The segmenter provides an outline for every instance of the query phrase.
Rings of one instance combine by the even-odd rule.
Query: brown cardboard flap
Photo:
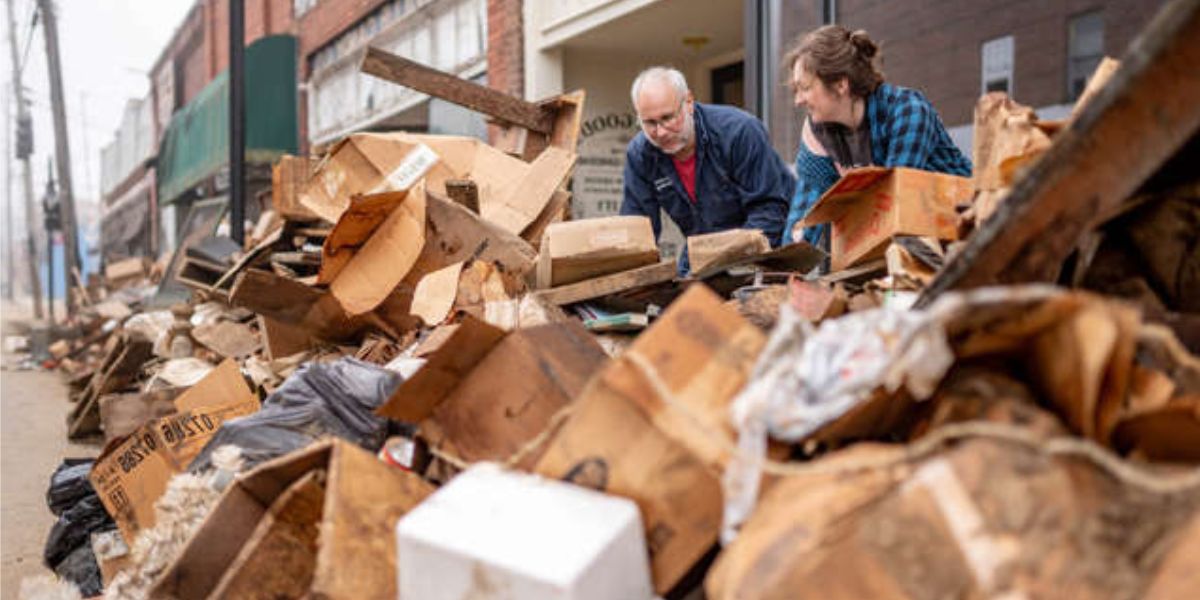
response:
[[[397,519],[431,493],[434,489],[416,475],[388,466],[357,446],[334,437],[261,465],[237,478],[151,589],[150,597],[197,600],[209,597],[227,570],[237,567],[236,559],[256,532],[258,524],[287,489],[316,470],[324,469],[327,473],[316,561],[310,595],[327,598],[394,598],[396,580],[394,530]],[[274,597],[291,597],[279,591],[265,588],[270,581],[261,581],[256,591]]]
[[[803,219],[804,226],[810,226],[831,221],[837,218],[853,205],[864,192],[873,187],[892,174],[894,168],[878,167],[864,167],[850,170],[829,188],[818,200]]]
[[[728,417],[729,402],[746,380],[766,336],[702,285],[694,285],[669,307],[668,311],[625,352],[591,380],[573,405],[573,413],[551,443],[534,470],[540,474],[576,483],[635,500],[642,514],[656,591],[661,594],[672,588],[717,540],[723,507],[719,477],[735,438]],[[670,392],[671,398],[661,398],[651,376]]]
[[[615,216],[557,223],[546,228],[540,249],[536,276],[538,288],[555,287],[655,263],[660,259],[649,218],[637,216]]]
[[[330,223],[336,223],[350,205],[352,196],[390,191],[402,191],[410,188],[438,163],[438,156],[427,146],[405,139],[403,135],[362,133],[349,136],[335,145],[325,160],[319,164],[314,175],[300,194],[300,204]]]
[[[171,477],[184,470],[225,421],[256,412],[259,408],[258,398],[246,384],[236,363],[229,358],[176,399],[178,413],[146,422],[127,438],[109,444],[98,459],[89,477],[107,511],[112,515],[127,543],[132,544],[138,531],[153,526],[155,522],[154,504],[165,491]]]
[[[540,215],[555,193],[570,175],[575,163],[576,154],[559,148],[549,147],[534,160],[523,177],[496,202],[485,202],[481,197],[480,210],[484,218],[497,224],[509,232],[520,235]]]
[[[308,473],[286,489],[263,516],[231,565],[225,572],[211,595],[216,598],[301,597],[310,587],[316,562],[317,544],[325,496],[325,470],[315,470]]]
[[[425,241],[425,197],[423,184],[417,184],[407,194],[400,206],[393,210],[387,218],[346,265],[330,285],[330,292],[349,315],[359,315],[375,309],[405,277],[420,255]]]
[[[461,381],[420,425],[421,434],[432,448],[437,448],[467,462],[507,460],[543,431],[557,412],[564,407],[581,391],[588,380],[608,359],[593,337],[576,322],[568,322],[519,329],[504,337]]]
[[[406,380],[376,412],[378,415],[405,422],[416,423],[429,416],[432,411],[491,350],[504,336],[507,332],[468,315],[451,336],[410,379]]]
[[[352,198],[347,209],[339,218],[322,245],[321,267],[318,277],[318,284],[327,284],[333,281],[354,254],[370,237],[405,198],[407,194],[402,191],[368,195],[357,195]]]
[[[437,271],[428,274],[421,278],[416,287],[412,304],[411,313],[420,318],[428,326],[435,326],[445,320],[454,304],[458,293],[459,277],[464,266],[464,262],[457,262]]]

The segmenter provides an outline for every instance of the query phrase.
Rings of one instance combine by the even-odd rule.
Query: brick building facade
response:
[[[866,30],[880,45],[885,77],[889,82],[921,90],[935,106],[960,146],[968,148],[973,107],[990,80],[997,89],[1006,89],[1016,101],[1038,108],[1045,117],[1056,118],[1069,108],[1082,81],[1101,55],[1119,57],[1166,0],[1064,0],[1049,2],[1038,0],[780,0],[778,51],[781,55],[804,32],[832,20],[848,28]],[[786,157],[794,156],[799,120],[785,86],[785,74],[776,72],[762,75],[777,87],[769,124],[778,151]],[[984,68],[992,68],[991,78],[985,81]]]

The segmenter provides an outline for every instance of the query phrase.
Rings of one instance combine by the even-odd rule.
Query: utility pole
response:
[[[24,190],[27,251],[28,255],[27,261],[30,273],[30,292],[33,299],[35,319],[43,319],[43,314],[38,255],[35,234],[37,230],[32,188],[32,176],[28,159],[32,153],[32,123],[24,97],[19,62],[17,36],[14,15],[14,0],[7,0],[7,23],[8,23],[14,97],[17,104],[17,119],[18,129],[16,154],[22,163],[22,175]]]
[[[244,9],[242,0],[229,0],[229,53],[230,57],[229,76],[230,101],[229,105],[230,127],[229,143],[230,203],[231,238],[240,245],[244,244],[245,198],[245,126],[244,53]]]
[[[43,28],[48,62],[55,133],[56,160],[59,180],[59,204],[61,212],[64,246],[64,269],[66,280],[70,282],[72,274],[78,272],[82,277],[82,268],[77,237],[78,227],[74,203],[66,113],[57,30],[57,23],[52,0],[38,0],[43,22]],[[74,314],[75,304],[71,286],[67,285],[64,291],[68,316]]]
[[[3,112],[5,124],[5,178],[6,186],[4,195],[5,209],[5,228],[4,247],[3,251],[6,258],[4,295],[7,300],[14,300],[15,269],[14,248],[12,243],[13,235],[13,226],[12,161],[15,155],[15,146],[12,142],[13,127],[12,126],[11,95],[5,95]],[[7,154],[11,149],[14,153],[11,155]],[[8,31],[12,32],[11,26]]]

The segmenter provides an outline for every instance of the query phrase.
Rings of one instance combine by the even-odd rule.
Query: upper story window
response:
[[[1068,48],[1066,94],[1069,101],[1075,101],[1086,87],[1087,81],[1104,56],[1104,31],[1103,12],[1094,10],[1071,19],[1068,25]]]
[[[981,47],[981,93],[1001,91],[1013,96],[1014,37],[1010,35],[986,41]]]

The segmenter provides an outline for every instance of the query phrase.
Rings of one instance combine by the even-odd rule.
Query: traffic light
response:
[[[17,116],[16,158],[23,160],[31,156],[34,150],[33,143],[32,118],[27,112]]]

